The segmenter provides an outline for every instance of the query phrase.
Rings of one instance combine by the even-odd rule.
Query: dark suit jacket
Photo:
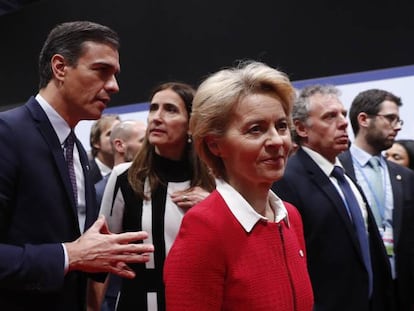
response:
[[[315,297],[315,311],[346,311],[393,310],[389,304],[392,294],[390,269],[385,250],[372,214],[369,209],[368,224],[374,281],[374,289],[372,301],[368,300],[368,275],[363,262],[356,234],[353,228],[342,199],[335,187],[315,162],[300,148],[288,161],[284,176],[281,180],[275,183],[272,188],[283,200],[290,202],[297,207],[302,216],[308,257],[308,266]]]
[[[62,149],[58,138],[46,115],[36,100],[32,97],[25,105],[0,114],[0,309],[5,310],[48,310],[52,311],[69,310],[84,310],[85,274],[78,272],[71,272],[64,276],[64,254],[61,242],[73,241],[80,236],[76,207],[71,190],[70,181]],[[76,141],[85,175],[86,209],[86,228],[93,222],[96,214],[96,201],[95,192],[87,174],[88,161],[87,156],[80,142]]]
[[[413,258],[414,254],[414,171],[389,161],[387,161],[388,168],[393,195],[394,204],[393,215],[393,224],[394,246],[397,274],[397,290],[398,310],[414,310],[414,262]],[[347,174],[356,181],[355,172],[350,151],[346,151],[339,156]]]
[[[92,183],[95,184],[99,182],[99,181],[103,179],[103,177],[99,168],[94,158],[90,159],[89,160],[89,165],[90,169],[89,170],[89,174],[91,178]]]
[[[97,201],[98,209],[99,210],[102,200],[102,199],[107,182],[109,178],[110,174],[108,174],[95,184],[95,188]]]

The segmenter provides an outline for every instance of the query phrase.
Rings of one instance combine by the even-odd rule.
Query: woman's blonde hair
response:
[[[226,176],[224,165],[220,157],[216,156],[210,151],[205,138],[209,136],[222,137],[226,131],[229,121],[240,100],[246,96],[251,94],[264,93],[269,94],[280,100],[284,111],[288,117],[289,121],[293,104],[295,97],[295,91],[291,83],[286,74],[270,67],[264,63],[253,61],[241,62],[238,66],[228,69],[224,69],[213,74],[201,83],[195,95],[193,102],[193,108],[190,121],[190,129],[193,139],[196,152],[212,171],[215,176],[225,178]]]

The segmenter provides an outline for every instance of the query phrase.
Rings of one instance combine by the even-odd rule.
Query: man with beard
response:
[[[413,274],[414,236],[414,220],[413,216],[414,204],[414,175],[411,170],[386,160],[381,152],[391,147],[397,134],[401,129],[403,122],[399,116],[399,108],[402,104],[401,99],[393,94],[384,90],[376,89],[371,89],[359,93],[352,102],[350,110],[350,120],[355,138],[349,150],[339,156],[347,174],[356,180],[362,188],[375,216],[376,223],[383,240],[391,265],[395,288],[397,310],[412,310],[413,306],[414,278]]]

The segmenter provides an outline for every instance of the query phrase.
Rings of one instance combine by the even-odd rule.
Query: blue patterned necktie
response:
[[[64,145],[65,149],[65,156],[72,188],[73,195],[74,197],[75,203],[77,206],[77,189],[76,176],[74,168],[74,161],[73,157],[74,145],[76,138],[75,134],[74,133],[72,129],[70,133],[68,136],[65,141]]]
[[[363,218],[362,213],[357,200],[349,184],[344,175],[344,172],[342,168],[338,166],[335,166],[331,174],[337,180],[338,184],[342,191],[344,195],[347,206],[351,215],[353,225],[358,238],[359,243],[365,267],[368,273],[369,281],[369,297],[371,296],[373,288],[373,277],[370,254],[368,235],[365,227],[365,223]]]

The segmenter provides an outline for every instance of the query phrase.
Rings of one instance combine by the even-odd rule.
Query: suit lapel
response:
[[[393,196],[393,233],[395,246],[397,244],[399,239],[402,220],[402,205],[403,191],[403,187],[402,183],[403,177],[398,171],[393,163],[388,162],[387,160],[387,164],[390,180]],[[355,171],[353,165],[352,157],[350,151],[346,151],[339,156],[342,164],[343,164],[347,174],[355,181],[356,180]],[[373,216],[370,210],[369,217],[373,217]],[[365,198],[363,199],[367,202]]]
[[[96,195],[95,188],[92,181],[90,173],[89,160],[86,152],[81,143],[77,138],[76,143],[84,175],[85,199],[86,211],[85,230],[90,227],[95,220],[98,215],[98,208],[96,200]]]
[[[402,200],[403,196],[403,186],[402,182],[404,177],[387,161],[387,163],[390,179],[392,189],[393,197],[393,216],[392,214],[393,220],[393,230],[394,242],[396,246],[399,239],[402,220],[402,214],[403,204]]]
[[[40,133],[49,147],[50,150],[53,155],[54,161],[60,176],[65,186],[65,190],[71,203],[72,209],[74,213],[76,220],[77,218],[77,208],[73,196],[71,188],[71,184],[70,179],[65,160],[62,147],[58,138],[47,116],[43,110],[34,98],[30,98],[32,99],[27,103],[28,110],[32,113],[33,119],[37,122],[37,126]]]
[[[326,195],[329,199],[343,221],[346,228],[352,240],[356,250],[360,255],[362,261],[362,255],[359,247],[359,243],[354,229],[352,223],[346,210],[346,207],[341,196],[338,191],[332,183],[329,177],[325,175],[318,165],[301,149],[296,152],[299,158],[304,164],[305,169],[310,178]]]
[[[352,159],[351,154],[349,151],[346,151],[342,153],[338,156],[345,170],[345,173],[353,180],[355,184],[358,184],[356,178],[356,176],[354,168]]]
[[[377,241],[381,241],[378,245],[383,251],[383,253],[386,257],[386,251],[374,217],[368,202],[363,191],[356,180],[356,176],[353,164],[352,156],[349,150],[343,152],[339,157],[343,166],[344,166],[346,173],[351,177],[359,189],[362,195],[367,207],[368,219],[368,224],[369,238],[371,243],[376,243]],[[390,168],[390,164],[386,164],[388,165],[394,199],[398,196],[397,201],[394,201],[394,206],[401,203],[400,199],[402,196],[400,185],[395,185],[397,178],[394,179],[395,175]],[[398,228],[400,228],[401,218],[401,212],[397,212],[398,215],[395,214],[395,208],[393,218],[393,219],[397,219]],[[396,241],[398,235],[399,237],[399,229],[395,232],[395,223],[393,226],[394,241]],[[387,259],[387,265],[389,263]],[[402,209],[400,207],[399,211]]]

